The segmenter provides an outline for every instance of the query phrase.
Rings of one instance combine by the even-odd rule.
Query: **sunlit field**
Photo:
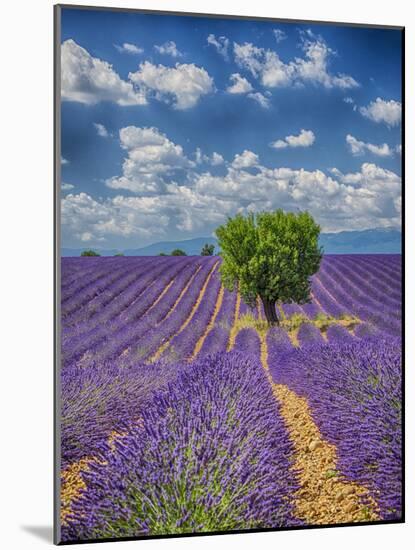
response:
[[[260,301],[253,309],[243,302],[237,288],[232,292],[222,287],[219,256],[159,257],[104,257],[62,258],[61,299],[62,331],[61,517],[63,541],[83,539],[374,521],[401,518],[401,257],[397,255],[326,255],[312,281],[311,304],[284,304],[278,307],[279,325],[268,327]]]

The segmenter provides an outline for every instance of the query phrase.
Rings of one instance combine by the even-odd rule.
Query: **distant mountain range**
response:
[[[183,250],[188,255],[199,255],[205,243],[215,244],[217,253],[217,240],[212,237],[203,237],[193,239],[177,241],[167,241],[155,243],[141,248],[120,250],[112,249],[101,249],[93,247],[78,248],[74,249],[68,248],[62,248],[61,255],[64,256],[79,256],[82,251],[92,248],[103,256],[112,256],[117,253],[121,252],[127,256],[155,256],[161,253],[170,254],[172,250],[179,248]]]
[[[345,231],[337,233],[322,233],[320,237],[320,243],[326,254],[401,254],[401,232],[394,229],[377,228],[363,231]],[[218,252],[217,240],[212,237],[202,237],[188,240],[159,242],[141,248],[120,250],[114,249],[106,249],[92,248],[103,256],[111,256],[120,252],[127,256],[155,256],[161,253],[169,254],[173,249],[180,248],[188,255],[199,255],[204,243],[214,244],[216,248],[214,252]],[[61,248],[61,257],[78,256],[89,247],[83,248]]]
[[[146,256],[157,255],[161,253],[169,254],[173,249],[180,249],[186,252],[187,255],[199,255],[203,247],[206,243],[215,245],[217,253],[217,240],[213,237],[202,237],[188,240],[176,241],[167,241],[155,243],[139,249],[128,249],[124,251],[124,254],[134,256],[141,255]]]
[[[347,231],[336,233],[323,233],[320,237],[320,243],[323,247],[325,253],[330,254],[401,254],[401,249],[402,245],[401,240],[402,236],[400,231],[389,228],[378,228],[369,230],[357,231]]]

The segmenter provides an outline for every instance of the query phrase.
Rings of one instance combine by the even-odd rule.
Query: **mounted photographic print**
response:
[[[55,543],[68,543],[394,522],[403,522],[402,345],[403,76],[404,28],[259,18],[193,14],[72,6],[55,6],[55,246],[56,250]]]

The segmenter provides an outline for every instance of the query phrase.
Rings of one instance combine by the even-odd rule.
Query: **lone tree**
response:
[[[244,216],[240,214],[228,219],[227,223],[217,228],[216,232],[223,260],[220,268],[222,281],[225,287],[232,291],[239,282],[239,290],[244,301],[251,307],[255,305],[258,295],[262,301],[267,321],[270,325],[279,324],[276,308],[276,303],[310,303],[310,277],[318,270],[322,256],[322,250],[318,244],[320,228],[308,212],[287,213],[280,209],[274,212],[266,212]]]
[[[91,249],[87,250],[85,250],[81,252],[81,256],[94,256],[96,257],[101,255],[95,251]]]
[[[185,256],[187,255],[186,252],[180,249],[175,249],[171,252],[171,256]]]
[[[215,246],[212,244],[210,244],[206,243],[203,247],[201,251],[201,255],[204,256],[212,256],[214,253]]]

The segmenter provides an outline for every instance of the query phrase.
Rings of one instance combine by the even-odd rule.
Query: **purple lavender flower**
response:
[[[142,423],[130,428],[127,436],[116,440],[114,452],[105,443],[101,447],[101,463],[95,463],[83,475],[87,488],[72,507],[73,512],[62,530],[63,540],[69,541],[148,534],[163,534],[286,526],[298,524],[293,514],[293,506],[290,496],[298,487],[294,473],[290,468],[293,449],[264,371],[258,360],[233,352],[208,357],[185,366],[176,365],[179,377],[164,390],[157,391],[142,412]]]
[[[367,487],[380,507],[381,517],[385,519],[398,519],[401,512],[401,340],[385,335],[380,335],[376,338],[362,339],[355,338],[353,342],[335,342],[328,344],[309,345],[302,349],[294,349],[286,353],[273,349],[273,342],[269,339],[269,365],[275,382],[285,384],[298,394],[307,398],[314,418],[324,437],[338,448],[338,468],[347,478]]]

